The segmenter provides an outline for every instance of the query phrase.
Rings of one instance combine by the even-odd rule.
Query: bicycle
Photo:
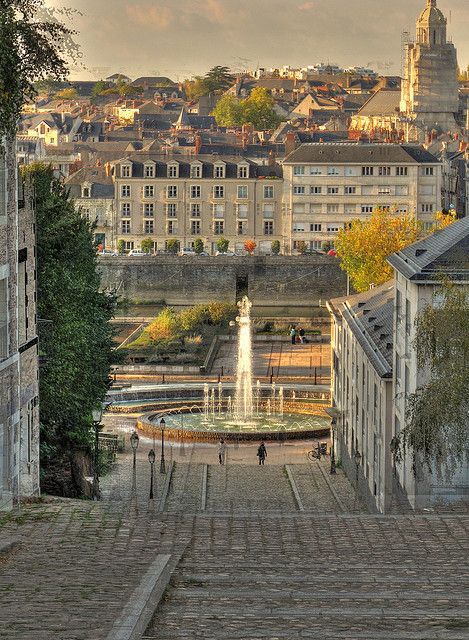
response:
[[[321,458],[321,448],[319,443],[318,442],[317,448],[307,452],[307,456],[310,461],[312,462],[315,460],[320,460]]]

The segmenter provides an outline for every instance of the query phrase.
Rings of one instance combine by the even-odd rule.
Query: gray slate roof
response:
[[[458,282],[469,282],[469,217],[463,219],[392,255],[388,259],[389,264],[408,279],[417,282],[427,282],[440,281],[442,276]]]
[[[418,163],[439,163],[438,159],[422,147],[417,145],[382,144],[364,143],[314,143],[312,144],[304,144],[294,151],[285,159],[284,164],[313,163],[321,164],[326,163],[355,163],[359,164],[392,163],[401,164]]]
[[[112,177],[106,175],[106,170],[102,167],[95,167],[91,168],[83,168],[75,173],[64,182],[69,189],[70,195],[74,198],[81,198],[82,191],[81,190],[83,184],[88,183],[91,185],[91,189],[90,198],[103,198],[114,199],[114,185]]]
[[[358,112],[358,116],[383,116],[396,115],[396,108],[399,109],[401,94],[399,90],[394,90],[382,89],[373,94],[372,96],[362,107]]]

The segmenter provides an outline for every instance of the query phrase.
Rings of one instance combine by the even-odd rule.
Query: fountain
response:
[[[239,315],[236,319],[239,327],[238,340],[238,350],[236,380],[235,408],[234,412],[237,419],[250,420],[253,416],[252,366],[252,346],[251,323],[250,311],[252,304],[246,296],[238,303]]]

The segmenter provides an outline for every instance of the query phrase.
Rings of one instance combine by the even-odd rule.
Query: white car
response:
[[[233,252],[232,251],[222,252],[217,251],[215,255],[218,256],[230,257],[234,257],[236,254]]]
[[[192,256],[196,255],[196,252],[191,248],[185,248],[178,254],[181,256]]]
[[[119,256],[118,252],[110,249],[103,249],[103,250],[98,252],[98,255],[103,256],[108,256],[117,257]]]
[[[151,254],[144,252],[141,250],[134,249],[129,251],[128,256],[133,257],[143,257],[151,255]]]

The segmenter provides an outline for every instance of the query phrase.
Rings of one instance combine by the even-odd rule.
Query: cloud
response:
[[[130,20],[140,25],[154,27],[161,31],[166,30],[174,23],[174,13],[170,8],[165,6],[159,7],[153,7],[146,5],[137,4],[135,5],[128,5],[126,8],[127,15]]]

